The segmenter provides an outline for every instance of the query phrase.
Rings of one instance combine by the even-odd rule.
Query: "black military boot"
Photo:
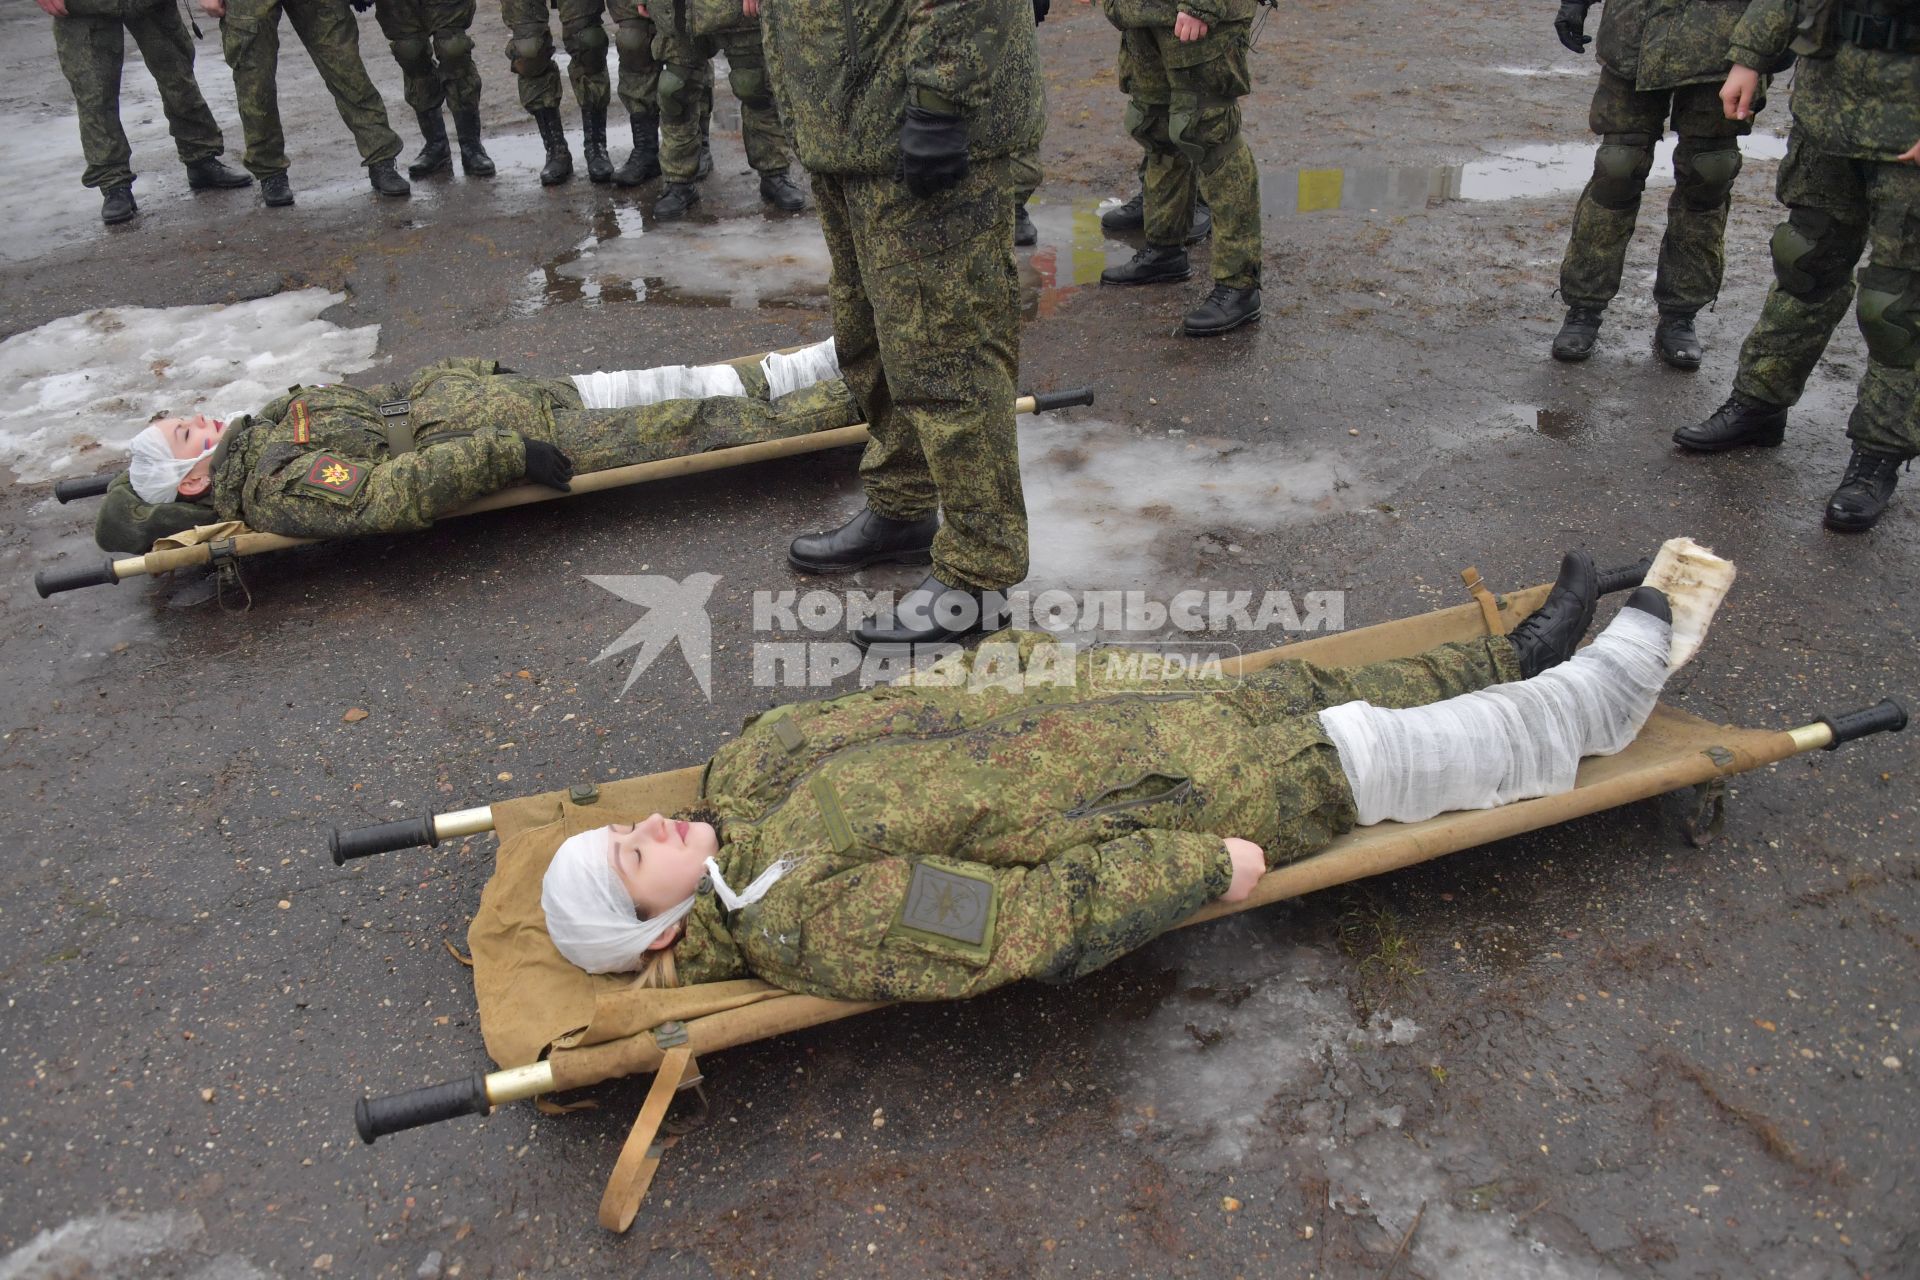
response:
[[[1135,253],[1127,263],[1103,270],[1100,279],[1103,284],[1122,285],[1141,285],[1184,281],[1190,278],[1191,270],[1185,248],[1180,246],[1159,246],[1149,245]]]
[[[612,180],[614,172],[607,145],[607,106],[582,107],[583,131],[583,153],[590,180],[595,183],[606,183]]]
[[[295,200],[286,171],[265,176],[260,181],[260,191],[263,203],[269,207],[284,207],[293,205]]]
[[[802,572],[821,574],[850,572],[878,563],[929,564],[932,543],[939,526],[937,512],[912,520],[892,519],[865,508],[837,529],[796,537],[790,545],[788,563]]]
[[[1184,317],[1182,331],[1185,336],[1201,337],[1223,334],[1261,317],[1261,291],[1258,285],[1242,288],[1216,284],[1206,299]]]
[[[1703,357],[1703,346],[1695,332],[1693,315],[1662,312],[1653,337],[1653,348],[1661,360],[1672,368],[1684,371],[1694,371],[1699,368]]]
[[[867,621],[852,632],[852,641],[863,649],[877,646],[885,650],[900,650],[916,646],[948,644],[973,634],[997,630],[1007,625],[1008,609],[1005,593],[950,586],[931,573],[921,583],[897,599],[891,618]]]
[[[700,195],[696,188],[686,183],[668,182],[655,202],[652,215],[656,222],[672,221],[684,218],[690,209],[699,203]]]
[[[614,172],[613,179],[616,184],[623,187],[638,186],[662,174],[659,160],[658,115],[632,113],[630,119],[633,142],[633,149],[626,161]]]
[[[490,177],[495,175],[496,167],[482,144],[480,117],[477,105],[453,110],[462,168],[466,175],[476,177]]]
[[[217,156],[208,156],[189,162],[185,165],[189,188],[195,191],[214,189],[236,189],[251,185],[253,180],[250,175],[227,167]]]
[[[451,172],[452,155],[441,110],[437,106],[434,110],[417,112],[416,116],[423,138],[423,147],[416,157],[408,164],[408,176],[416,180],[442,171]]]
[[[1875,452],[1855,446],[1840,485],[1831,496],[1825,510],[1824,527],[1837,532],[1862,532],[1870,529],[1881,519],[1895,489],[1900,465],[1911,460],[1898,455]]]
[[[1028,212],[1026,202],[1021,201],[1016,204],[1016,212],[1013,235],[1013,242],[1015,246],[1025,247],[1037,244],[1038,236],[1037,229]]]
[[[706,179],[713,172],[713,161],[710,141],[704,136],[699,144],[693,181],[700,181]]]
[[[568,180],[573,175],[573,163],[558,108],[539,108],[532,111],[545,149],[546,161],[540,172],[540,183],[544,186],[558,185]]]
[[[1140,191],[1125,202],[1102,213],[1100,220],[1103,230],[1114,232],[1134,231],[1144,229],[1144,192]]]
[[[782,211],[791,212],[799,211],[805,207],[805,196],[800,188],[786,172],[771,174],[761,174],[759,181],[760,198],[765,202]]]
[[[1588,359],[1594,351],[1603,317],[1603,308],[1574,305],[1569,307],[1566,317],[1552,344],[1553,359],[1568,362],[1579,362]]]
[[[1687,450],[1706,453],[1719,452],[1747,446],[1776,447],[1783,443],[1789,409],[1757,400],[1735,391],[1710,417],[1700,423],[1679,428],[1671,435],[1674,443]]]
[[[411,188],[406,179],[401,178],[392,160],[382,160],[368,165],[368,176],[370,185],[375,192],[383,196],[404,198],[410,196]]]
[[[126,222],[132,219],[138,211],[132,192],[130,183],[104,188],[101,216],[103,222],[112,225]]]
[[[1508,635],[1524,677],[1531,678],[1571,657],[1591,624],[1599,592],[1599,576],[1589,553],[1571,551],[1565,555],[1555,585],[1542,606],[1519,623]]]
[[[1660,621],[1671,624],[1672,618],[1670,603],[1667,596],[1657,588],[1651,586],[1643,585],[1634,590],[1623,604],[1622,609],[1636,609],[1646,613]]]

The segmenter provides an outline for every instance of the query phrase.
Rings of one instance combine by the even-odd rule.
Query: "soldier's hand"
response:
[[[1761,76],[1759,71],[1735,63],[1718,95],[1722,104],[1724,117],[1730,120],[1747,120],[1753,117],[1752,104],[1758,93]]]
[[[1033,8],[1036,25],[1043,24],[1050,11],[1051,0],[1033,0]]]
[[[375,0],[349,0],[349,4],[354,11],[359,13],[363,13],[372,8]]]
[[[67,11],[64,0],[37,0],[38,5],[43,11],[52,16],[61,17],[67,16]]]
[[[1897,162],[1902,162],[1911,164],[1920,165],[1920,141],[1916,141],[1913,147],[1895,158]]]
[[[226,5],[225,0],[198,0],[200,9],[212,18],[223,18],[226,11]]]
[[[1205,37],[1209,31],[1208,24],[1189,13],[1181,12],[1176,17],[1174,25],[1174,34],[1180,42],[1193,42]]]
[[[524,443],[526,460],[524,477],[527,481],[570,493],[574,469],[571,459],[556,446],[539,440],[528,439]]]
[[[742,9],[743,15],[750,18],[758,16],[761,7],[760,0],[742,0]]]
[[[1553,26],[1561,44],[1575,54],[1583,53],[1592,38],[1586,35],[1584,29],[1589,5],[1583,0],[1568,0],[1560,5]]]
[[[927,199],[957,185],[968,173],[968,131],[966,118],[932,111],[915,105],[908,105],[900,132],[901,157],[898,176],[915,196]]]
[[[1232,865],[1232,878],[1228,889],[1219,896],[1222,901],[1232,903],[1244,901],[1267,870],[1262,847],[1246,840],[1226,837],[1223,841]]]

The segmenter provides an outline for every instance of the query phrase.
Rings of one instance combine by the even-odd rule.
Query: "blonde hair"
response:
[[[634,981],[634,989],[665,989],[679,986],[675,956],[676,939],[674,943],[650,952]]]

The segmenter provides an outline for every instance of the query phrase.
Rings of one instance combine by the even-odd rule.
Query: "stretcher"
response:
[[[616,1233],[629,1227],[665,1150],[678,1136],[663,1123],[676,1093],[700,1086],[697,1056],[871,1011],[882,1003],[839,1001],[788,992],[753,978],[674,988],[640,988],[630,975],[590,975],[563,959],[546,936],[540,900],[543,874],[561,841],[581,830],[694,807],[703,770],[697,766],[330,834],[334,863],[493,831],[499,843],[496,864],[468,933],[483,1040],[498,1070],[356,1103],[356,1129],[364,1142],[410,1128],[635,1074],[654,1073],[653,1083],[608,1182],[599,1211],[600,1224]],[[1697,788],[1696,822],[1717,828],[1726,778],[1806,752],[1906,726],[1906,711],[1890,698],[1872,707],[1785,730],[1725,727],[1661,704],[1626,751],[1583,761],[1573,791],[1485,810],[1448,813],[1414,824],[1385,823],[1353,830],[1315,855],[1269,872],[1243,903],[1212,902],[1181,923],[1185,927],[1682,789]],[[1251,672],[1285,659],[1353,667],[1418,654],[1440,644],[1504,633],[1546,599],[1550,583],[1502,596],[1467,569],[1470,604],[1250,654],[1226,665],[1228,673]],[[1607,574],[1602,585],[1617,591],[1640,581],[1646,565]]]
[[[795,436],[734,446],[575,475],[568,492],[537,485],[519,485],[476,499],[439,517],[444,520],[705,472],[867,443],[868,427],[863,423]],[[33,582],[40,598],[95,585],[113,585],[130,578],[210,565],[223,570],[235,567],[240,558],[322,541],[254,531],[238,520],[194,528],[161,540],[144,555],[110,558],[100,565],[38,571]],[[1094,403],[1092,387],[1024,395],[1015,401],[1016,414],[1037,414]],[[104,494],[117,472],[56,482],[54,495],[61,503]]]

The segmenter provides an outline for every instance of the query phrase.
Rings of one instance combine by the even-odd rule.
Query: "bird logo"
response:
[[[661,575],[586,575],[589,582],[647,611],[592,660],[595,664],[639,646],[619,696],[623,696],[661,654],[677,642],[690,670],[704,695],[711,701],[711,622],[705,605],[721,576],[698,571],[680,581]]]

